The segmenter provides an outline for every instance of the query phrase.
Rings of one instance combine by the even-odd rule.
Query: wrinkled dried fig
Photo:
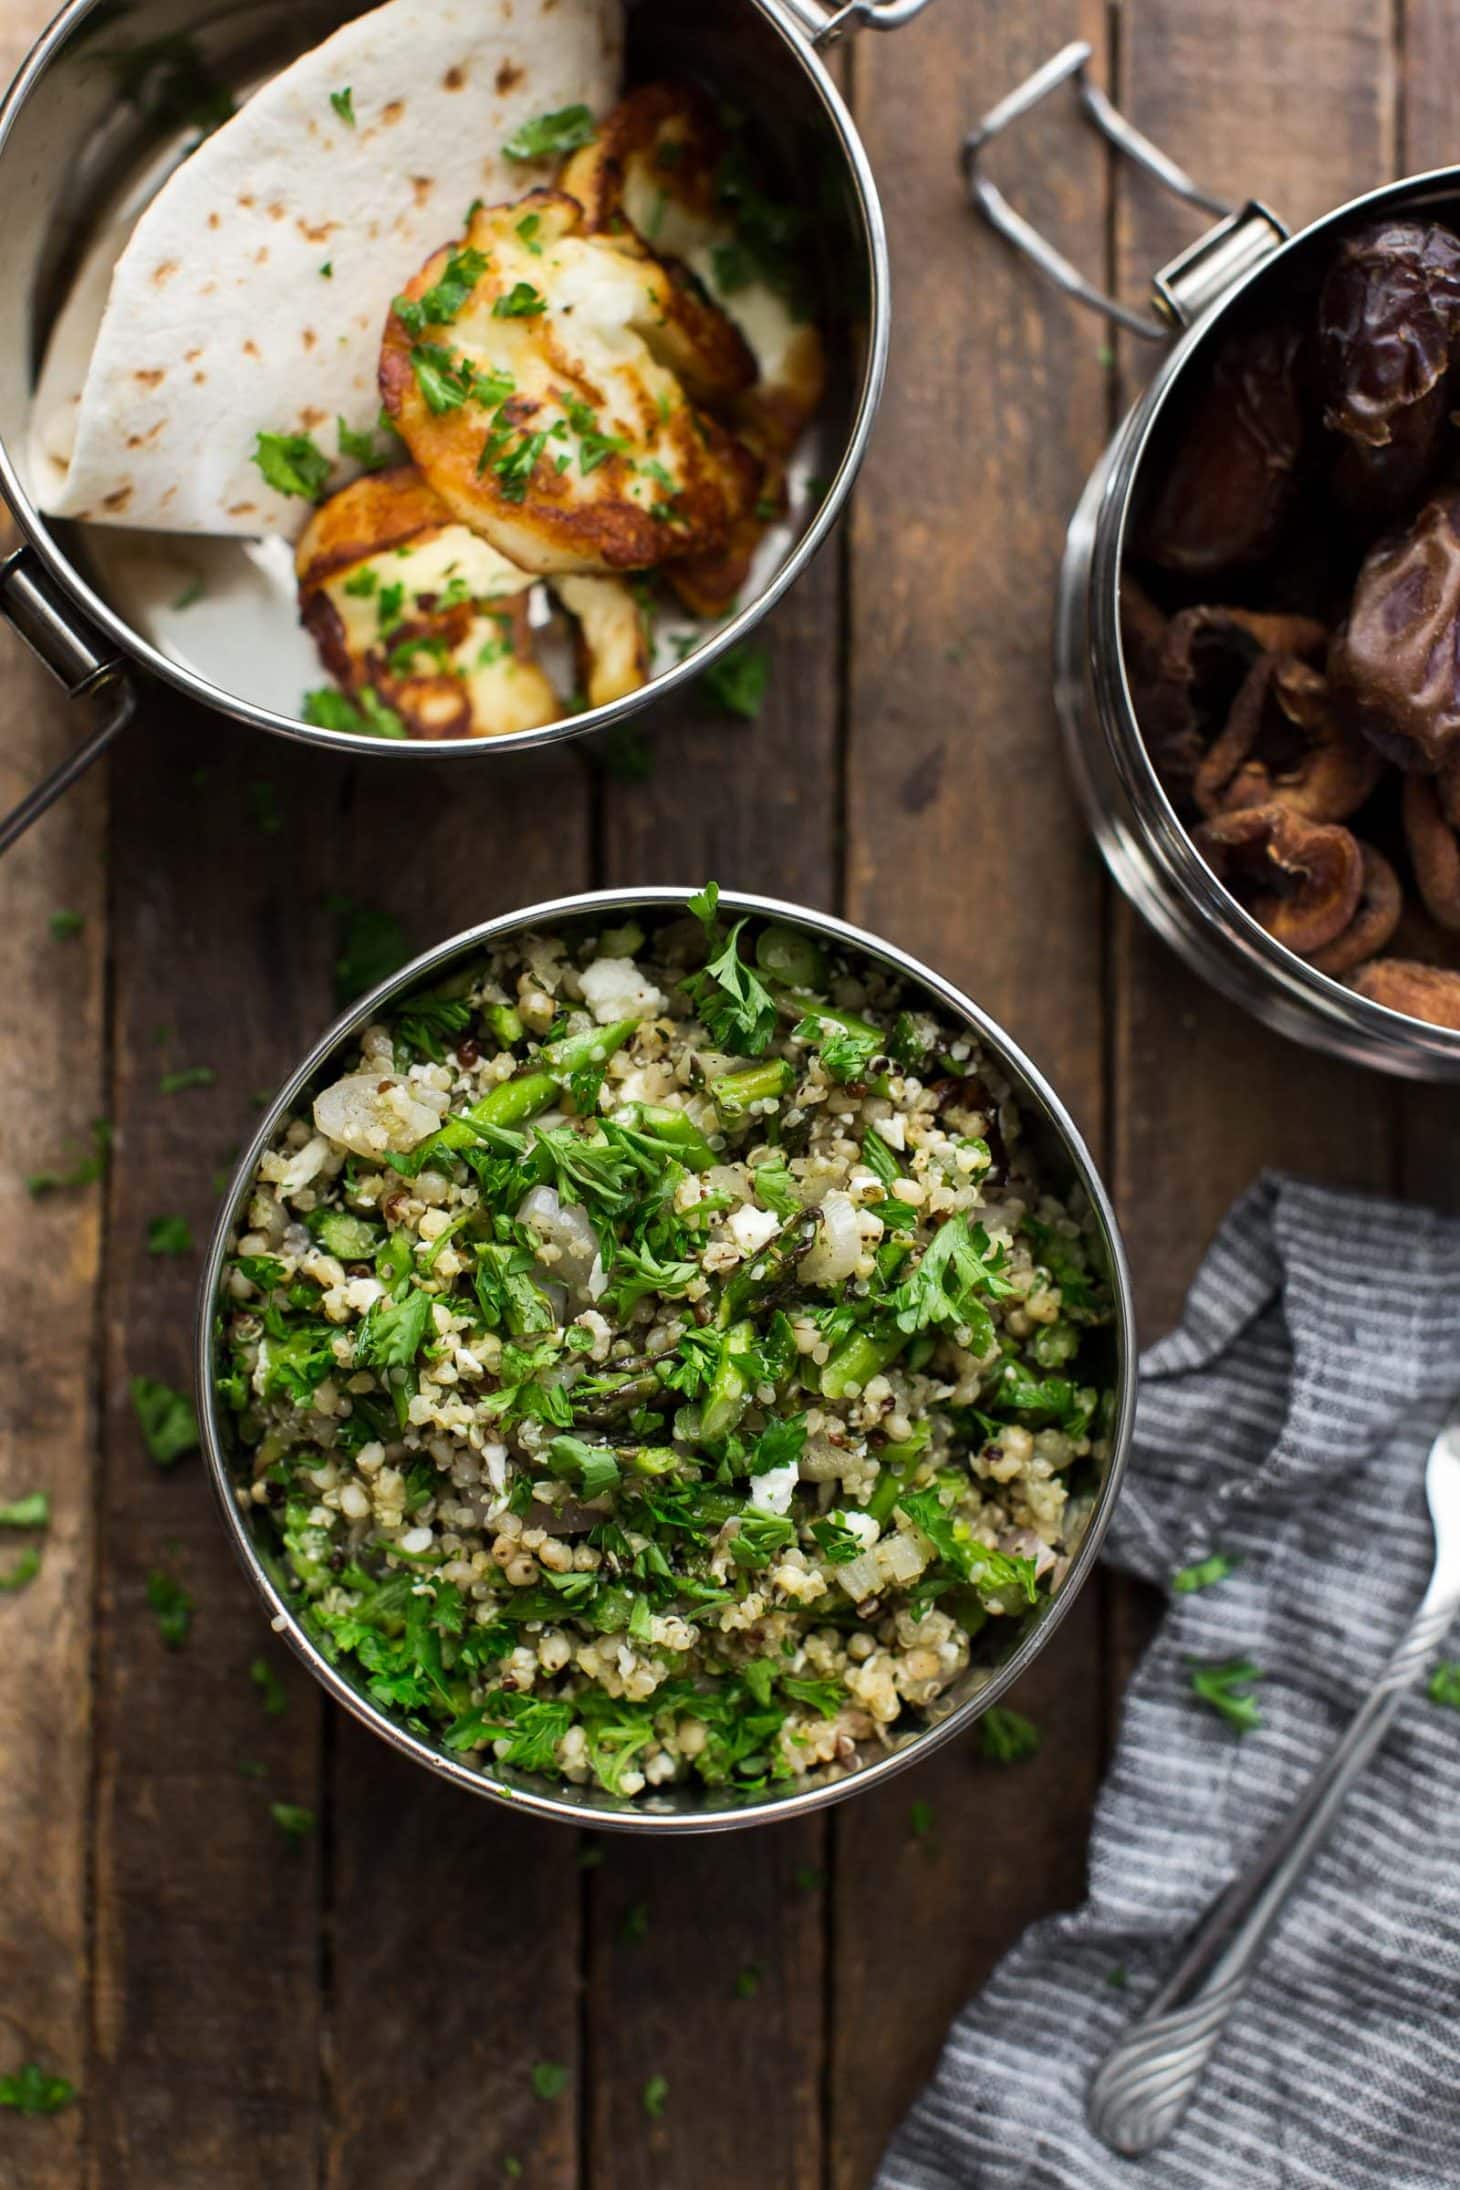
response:
[[[1322,289],[1319,305],[1319,364],[1327,426],[1373,449],[1389,447],[1418,409],[1426,423],[1419,433],[1409,426],[1410,439],[1434,438],[1444,417],[1443,389],[1460,323],[1460,238],[1439,224],[1386,218],[1341,240]]]
[[[1388,946],[1398,925],[1403,905],[1402,887],[1392,865],[1370,845],[1359,844],[1363,867],[1359,902],[1352,921],[1331,943],[1308,954],[1309,962],[1319,971],[1337,978],[1374,957]]]
[[[1460,838],[1445,814],[1434,779],[1408,775],[1403,786],[1403,823],[1412,866],[1421,898],[1432,918],[1446,930],[1460,931]]]
[[[1460,974],[1406,959],[1378,959],[1357,970],[1349,984],[1357,993],[1396,1012],[1432,1024],[1460,1031]]]
[[[1332,942],[1352,921],[1362,890],[1363,862],[1358,843],[1346,828],[1309,822],[1285,806],[1271,805],[1221,815],[1195,830],[1192,839],[1219,880],[1262,927],[1297,954],[1306,956]]]
[[[1308,617],[1204,606],[1182,610],[1166,624],[1160,649],[1152,658],[1149,622],[1143,626],[1143,686],[1139,690],[1127,636],[1127,662],[1139,721],[1155,766],[1169,792],[1179,799],[1189,799],[1202,759],[1229,719],[1236,698],[1253,666],[1268,651],[1318,659],[1328,639],[1323,625]]]
[[[1374,790],[1383,766],[1380,755],[1339,718],[1331,703],[1325,676],[1293,656],[1272,654],[1259,657],[1234,701],[1227,725],[1198,768],[1193,789],[1197,804],[1206,815],[1277,802],[1316,822],[1342,821],[1358,810]]]
[[[1298,365],[1302,342],[1295,328],[1253,329],[1228,340],[1218,353],[1205,389],[1195,404],[1141,528],[1140,549],[1161,567],[1197,578],[1257,560],[1271,548],[1293,499],[1306,425],[1298,390]]]
[[[1346,626],[1336,636],[1328,664],[1331,683],[1355,723],[1378,749],[1406,769],[1433,773],[1460,743],[1460,494],[1449,493],[1432,498],[1408,527],[1378,542],[1361,565]]]

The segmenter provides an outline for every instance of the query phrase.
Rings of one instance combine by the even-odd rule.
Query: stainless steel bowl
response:
[[[918,1729],[894,1737],[891,1747],[841,1776],[804,1788],[725,1801],[707,1789],[676,1787],[629,1799],[539,1780],[496,1765],[474,1766],[418,1735],[373,1702],[348,1673],[325,1658],[298,1619],[277,1561],[238,1505],[234,1459],[214,1391],[215,1309],[230,1237],[243,1210],[258,1160],[299,1096],[324,1077],[361,1029],[397,998],[485,949],[529,931],[558,932],[635,916],[650,924],[682,912],[690,890],[661,887],[636,891],[601,891],[561,898],[466,930],[426,953],[334,1022],[277,1093],[237,1166],[211,1241],[200,1289],[196,1342],[198,1412],[207,1464],[227,1531],[276,1628],[330,1695],[403,1754],[468,1791],[556,1821],[604,1829],[689,1833],[730,1829],[801,1815],[877,1785],[964,1731],[1007,1690],[1046,1645],[1090,1573],[1119,1488],[1132,1431],[1136,1377],[1136,1341],[1131,1285],[1114,1212],[1085,1144],[1057,1096],[1011,1039],[959,990],[895,946],[831,917],[775,900],[722,891],[721,906],[728,912],[776,919],[892,970],[935,1008],[968,1027],[1006,1072],[1018,1095],[1028,1139],[1053,1186],[1083,1191],[1094,1213],[1116,1303],[1107,1365],[1116,1400],[1109,1459],[1082,1541],[1061,1583],[1024,1624],[1015,1628],[1001,1657],[969,1668]]]
[[[1120,585],[1132,518],[1167,460],[1171,426],[1238,314],[1257,313],[1307,275],[1349,223],[1396,211],[1460,213],[1460,168],[1407,178],[1350,201],[1291,238],[1282,222],[1256,202],[1231,210],[1205,192],[1119,116],[1087,75],[1088,46],[1064,50],[992,112],[968,142],[973,200],[994,226],[1060,286],[1131,332],[1169,346],[1153,378],[1118,430],[1088,483],[1070,526],[1059,587],[1055,645],[1055,691],[1071,767],[1092,829],[1111,873],[1137,909],[1193,970],[1265,1023],[1310,1047],[1411,1080],[1460,1081],[1460,1034],[1386,1009],[1316,970],[1264,931],[1218,881],[1195,848],[1156,774],[1134,710],[1120,633]],[[1215,228],[1154,277],[1152,311],[1140,313],[1103,296],[1020,219],[980,169],[984,147],[1029,107],[1072,79],[1090,120],[1123,153],[1187,200],[1224,215]]]
[[[165,139],[109,48],[164,57],[180,43],[206,67],[209,81],[239,97],[362,10],[359,0],[139,0],[116,17],[107,0],[70,0],[32,51],[0,106],[0,292],[11,301],[0,356],[0,487],[27,543],[0,573],[0,615],[6,615],[73,695],[98,698],[102,718],[85,745],[0,824],[0,852],[80,773],[136,712],[130,671],[145,668],[203,704],[263,731],[398,765],[459,766],[604,729],[685,683],[747,634],[804,569],[835,523],[858,471],[881,396],[888,346],[889,276],[883,218],[864,149],[820,53],[830,38],[864,23],[891,29],[918,13],[928,0],[726,0],[715,8],[685,8],[676,0],[629,0],[629,76],[691,74],[756,118],[792,195],[816,207],[814,246],[831,323],[833,373],[809,465],[821,480],[780,560],[720,632],[637,694],[545,727],[495,739],[442,743],[391,742],[324,730],[254,703],[173,659],[131,624],[89,553],[85,527],[45,518],[33,504],[21,461],[36,374],[50,328],[87,241],[122,180]]]

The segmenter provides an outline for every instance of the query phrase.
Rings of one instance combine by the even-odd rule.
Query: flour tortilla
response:
[[[310,433],[329,457],[337,456],[337,417],[358,433],[375,427],[379,343],[391,298],[437,247],[461,234],[472,199],[501,203],[550,178],[545,164],[508,161],[501,146],[528,119],[575,104],[602,114],[619,95],[623,0],[391,0],[348,24],[270,81],[170,174],[125,240],[125,217],[112,216],[59,318],[37,388],[30,441],[31,490],[43,511],[103,523],[212,535],[299,534],[310,505],[269,488],[252,459],[257,433]],[[349,88],[354,127],[330,104]],[[357,467],[340,462],[331,484],[343,484]]]

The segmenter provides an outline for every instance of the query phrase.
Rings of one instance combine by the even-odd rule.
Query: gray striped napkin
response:
[[[1242,1561],[1228,1580],[1175,1596],[1127,1696],[1119,1744],[1095,1814],[1086,1905],[1035,1925],[955,2022],[936,2074],[884,2156],[877,2190],[1374,2190],[1457,2190],[1460,2171],[1460,1713],[1412,1693],[1273,1937],[1186,2119],[1160,2151],[1140,2162],[1115,2158],[1086,2129],[1083,2098],[1093,2067],[1170,1970],[1180,1941],[1259,1844],[1343,1728],[1419,1599],[1431,1560],[1421,1475],[1429,1444],[1460,1388],[1460,1221],[1269,1177],[1235,1207],[1200,1269],[1179,1328],[1145,1356],[1133,1467],[1107,1542],[1112,1562],[1157,1583],[1219,1549]],[[1239,1738],[1191,1696],[1189,1661],[1241,1656],[1261,1666],[1261,1727]]]

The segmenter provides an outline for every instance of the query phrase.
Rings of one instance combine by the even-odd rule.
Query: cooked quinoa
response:
[[[736,1790],[847,1768],[910,1729],[977,1656],[994,1657],[1063,1573],[1089,1511],[1109,1432],[1109,1294],[1087,1211],[1040,1188],[997,1064],[874,962],[837,957],[799,928],[720,918],[714,885],[647,936],[637,924],[513,939],[365,1030],[344,1072],[280,1129],[261,1163],[224,1275],[218,1330],[218,1389],[236,1424],[240,1503],[256,1514],[308,1630],[376,1702],[452,1752],[626,1795],[691,1777]]]

